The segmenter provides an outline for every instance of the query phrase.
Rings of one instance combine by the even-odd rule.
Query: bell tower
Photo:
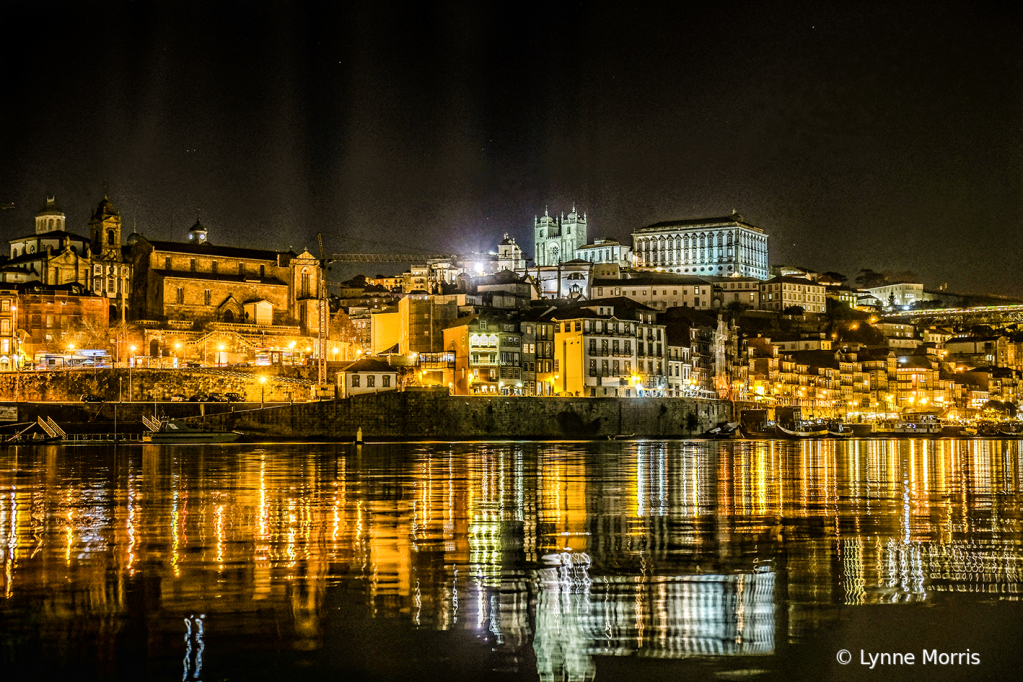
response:
[[[121,236],[122,219],[118,212],[105,194],[95,211],[89,223],[93,254],[97,254],[102,260],[111,261],[122,261]]]

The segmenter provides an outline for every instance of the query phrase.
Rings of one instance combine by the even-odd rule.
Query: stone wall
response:
[[[675,438],[699,435],[721,422],[731,420],[732,406],[728,402],[675,398],[554,398],[449,396],[441,391],[413,390],[354,397],[340,400],[209,415],[202,420],[207,428],[238,431],[257,438],[353,440],[361,427],[365,440],[387,440],[558,439],[599,439],[627,436],[659,438]]]
[[[0,402],[48,401],[78,401],[82,393],[91,393],[110,401],[135,401],[146,402],[167,400],[173,394],[181,394],[187,397],[199,392],[238,392],[248,401],[283,402],[307,400],[311,394],[310,386],[289,381],[285,378],[267,375],[266,383],[259,382],[259,372],[249,374],[211,370],[167,369],[117,369],[85,369],[50,371],[0,373]]]

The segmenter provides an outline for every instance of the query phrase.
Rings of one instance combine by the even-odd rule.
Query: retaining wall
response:
[[[583,439],[612,438],[619,435],[658,438],[679,438],[701,434],[721,422],[731,420],[732,408],[728,402],[677,398],[557,398],[448,396],[445,392],[412,390],[255,410],[245,410],[206,416],[201,420],[207,428],[238,431],[257,438],[354,440],[360,427],[366,440]]]

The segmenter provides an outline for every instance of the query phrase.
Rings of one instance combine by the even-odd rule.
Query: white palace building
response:
[[[639,270],[655,270],[700,276],[731,276],[752,277],[767,281],[770,277],[768,258],[768,237],[761,228],[746,223],[740,214],[734,213],[730,217],[677,220],[661,222],[640,229],[632,233],[635,268]]]

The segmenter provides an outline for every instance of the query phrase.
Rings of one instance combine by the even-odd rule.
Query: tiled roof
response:
[[[732,225],[736,225],[748,228],[762,233],[762,229],[744,222],[741,215],[736,214],[728,217],[707,218],[672,220],[659,222],[636,230],[634,234],[638,234],[661,231],[665,229],[674,228],[717,227]]]
[[[222,246],[215,246],[207,242],[196,244],[185,242],[177,242],[146,240],[156,251],[200,255],[212,255],[229,257],[276,261],[279,255],[295,257],[294,251],[283,252]]]

